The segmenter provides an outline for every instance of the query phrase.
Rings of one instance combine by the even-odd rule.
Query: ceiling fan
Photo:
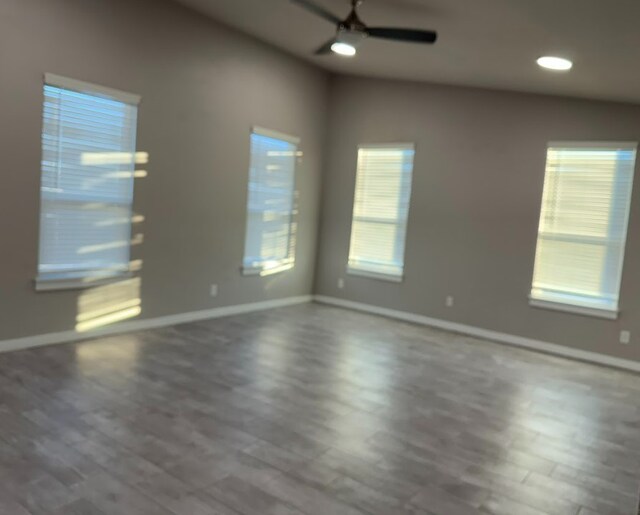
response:
[[[314,54],[319,55],[325,55],[332,52],[349,57],[355,55],[357,46],[368,37],[415,43],[432,44],[438,39],[436,31],[405,29],[401,28],[369,27],[362,22],[357,13],[357,9],[363,0],[351,0],[352,9],[347,18],[343,20],[312,0],[291,0],[295,3],[326,20],[337,25],[337,35],[321,46]]]

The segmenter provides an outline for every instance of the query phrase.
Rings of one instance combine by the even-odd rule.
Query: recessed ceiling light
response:
[[[537,62],[538,65],[544,68],[556,71],[566,71],[570,70],[573,66],[573,64],[570,60],[558,57],[550,56],[543,56],[538,59]]]
[[[354,46],[347,43],[338,41],[332,44],[331,50],[335,53],[347,57],[352,57],[356,55],[356,49]]]

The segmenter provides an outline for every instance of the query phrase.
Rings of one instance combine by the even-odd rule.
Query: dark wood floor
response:
[[[65,515],[334,515],[457,514],[551,515],[636,514],[640,473],[640,376],[539,354],[358,313],[311,304],[152,331],[0,355],[0,513],[4,515],[48,514]]]

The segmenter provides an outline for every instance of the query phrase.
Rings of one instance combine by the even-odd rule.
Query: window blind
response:
[[[295,171],[298,152],[298,139],[264,129],[255,128],[251,134],[250,165],[248,192],[247,217],[243,271],[248,274],[273,272],[292,267],[295,259]]]
[[[137,117],[137,97],[69,79],[49,75],[45,78],[43,116],[41,177],[41,206],[38,281],[60,280],[117,273],[128,270],[130,248]]]
[[[608,311],[617,312],[636,155],[636,144],[553,143],[549,144],[531,295],[531,299]]]
[[[349,271],[354,273],[363,272],[384,277],[399,279],[403,276],[405,244],[415,150],[413,145],[378,145],[374,146],[361,146],[358,151],[358,161],[348,267]]]

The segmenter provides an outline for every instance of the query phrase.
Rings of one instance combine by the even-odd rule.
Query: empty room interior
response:
[[[640,2],[629,0],[0,0],[0,142],[3,157],[0,191],[0,515],[638,515],[640,483],[640,190],[634,188],[640,138]]]

